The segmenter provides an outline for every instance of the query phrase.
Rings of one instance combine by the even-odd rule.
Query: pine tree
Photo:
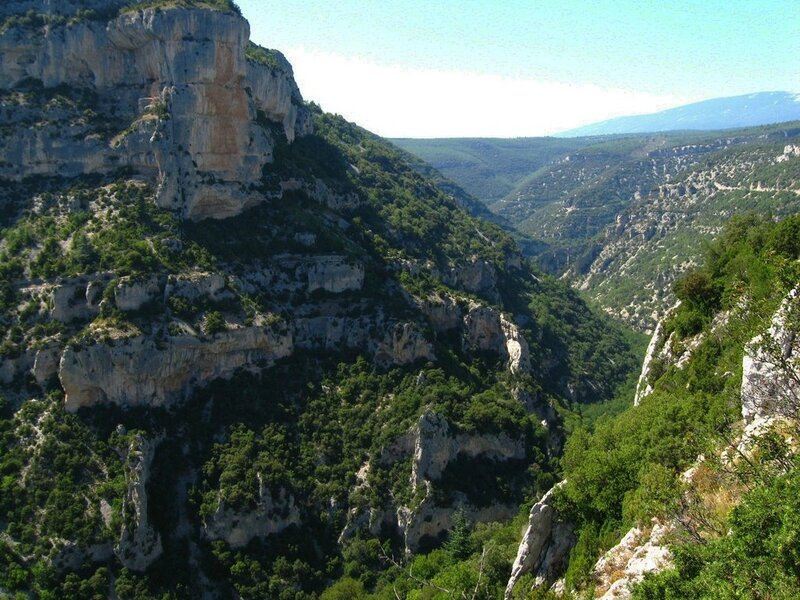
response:
[[[463,509],[459,508],[453,515],[453,523],[444,546],[445,550],[456,560],[464,560],[470,556],[472,552],[472,547],[470,537],[471,529],[471,525]]]

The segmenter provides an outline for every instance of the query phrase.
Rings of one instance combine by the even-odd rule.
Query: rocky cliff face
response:
[[[277,490],[275,493],[263,484],[259,477],[259,490],[257,506],[253,509],[246,511],[233,509],[225,505],[224,501],[220,499],[217,510],[204,524],[205,534],[212,540],[222,539],[232,548],[236,549],[244,547],[252,540],[256,538],[264,539],[273,534],[279,533],[291,525],[300,525],[302,521],[294,498],[283,489]]]
[[[378,460],[379,465],[392,467],[411,459],[411,469],[408,477],[414,502],[410,505],[400,503],[380,509],[361,510],[354,508],[349,515],[348,522],[341,535],[344,540],[363,528],[377,533],[387,526],[396,529],[403,538],[406,552],[411,553],[431,545],[452,527],[454,512],[461,509],[472,522],[487,522],[507,519],[517,513],[515,507],[498,503],[488,506],[474,506],[464,494],[456,493],[450,502],[444,503],[437,499],[443,497],[438,493],[443,485],[442,478],[449,464],[460,459],[478,459],[501,463],[511,460],[522,460],[526,457],[525,438],[515,439],[504,433],[457,433],[443,416],[426,411],[413,428],[384,448]],[[371,467],[367,463],[362,469],[358,491],[369,487],[367,476]]]
[[[632,597],[631,587],[642,580],[646,574],[662,571],[672,566],[672,554],[668,547],[668,537],[674,530],[674,526],[669,524],[665,525],[656,521],[647,528],[633,527],[617,545],[608,550],[595,565],[593,572],[596,586],[594,595],[601,600],[626,600]]]
[[[127,166],[158,182],[158,204],[191,219],[226,218],[266,199],[253,186],[271,160],[275,136],[256,123],[259,112],[279,126],[288,142],[312,130],[289,64],[278,54],[272,67],[248,59],[244,54],[250,30],[246,21],[235,14],[206,10],[152,9],[126,10],[110,21],[87,19],[42,29],[13,26],[0,33],[0,89],[3,106],[11,113],[9,121],[20,125],[0,138],[0,177],[18,180],[32,175],[69,177],[89,173],[108,173]],[[57,95],[60,86],[72,89],[73,100]],[[34,120],[37,127],[24,126]]]
[[[151,466],[158,440],[151,440],[137,434],[126,449],[127,483],[127,492],[122,508],[122,533],[113,550],[122,564],[135,571],[143,571],[162,554],[163,549],[160,537],[149,522],[147,485]]]
[[[800,406],[800,342],[797,337],[800,309],[799,290],[795,288],[784,300],[772,319],[769,329],[764,333],[754,338],[747,346],[742,365],[743,370],[741,389],[742,415],[747,425],[756,428],[768,421],[783,417],[797,417]]]
[[[225,2],[188,0],[138,9],[129,2],[19,0],[0,5],[0,395],[0,467],[3,477],[0,579],[4,583],[11,567],[29,574],[34,563],[54,567],[48,593],[61,598],[90,592],[115,597],[139,583],[158,596],[182,590],[177,597],[317,597],[349,551],[371,536],[394,544],[394,551],[415,553],[441,544],[460,509],[473,523],[511,519],[529,490],[549,484],[561,438],[560,416],[550,404],[577,399],[570,382],[585,380],[584,348],[610,340],[606,363],[619,383],[634,360],[621,335],[605,330],[586,307],[554,281],[537,279],[505,232],[473,218],[384,141],[301,100],[288,64],[279,54],[247,44],[248,26]],[[604,400],[615,383],[579,398]],[[32,595],[30,577],[11,591]],[[75,593],[73,571],[84,587]]]
[[[96,344],[86,347],[67,347],[60,360],[59,377],[66,394],[66,407],[68,411],[75,411],[82,407],[102,403],[112,403],[124,406],[161,406],[186,397],[197,383],[230,377],[238,368],[265,368],[276,360],[290,355],[293,348],[292,337],[289,332],[260,327],[251,327],[218,334],[207,340],[191,336],[168,337],[161,340],[148,336],[139,336],[117,339],[112,345]]]
[[[553,498],[556,491],[563,483],[562,482],[547,492],[530,510],[528,524],[518,548],[504,595],[506,599],[511,598],[515,587],[522,576],[528,573],[534,573],[536,586],[550,585],[562,574],[566,567],[569,552],[575,542],[573,526],[559,518],[557,511],[553,505]]]

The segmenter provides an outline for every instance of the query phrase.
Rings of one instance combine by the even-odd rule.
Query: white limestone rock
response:
[[[288,141],[312,131],[310,119],[292,75],[291,69],[281,56],[275,69],[246,60],[245,47],[250,33],[247,21],[235,14],[211,10],[175,8],[125,11],[107,23],[90,19],[33,33],[26,28],[12,27],[0,35],[0,87],[11,89],[26,80],[40,80],[45,88],[63,85],[89,89],[97,94],[100,112],[114,108],[115,118],[129,126],[109,142],[86,125],[74,125],[65,113],[59,123],[41,128],[21,128],[0,140],[0,177],[18,180],[33,175],[70,177],[87,173],[107,173],[127,165],[158,183],[157,205],[174,210],[189,219],[226,218],[269,198],[241,182],[260,181],[263,167],[272,161],[273,139],[257,122],[257,111],[264,111],[268,118],[282,124]]]
[[[756,421],[780,417],[797,417],[800,409],[800,337],[797,332],[800,325],[800,295],[797,287],[784,300],[772,319],[770,327],[767,332],[754,338],[746,347],[743,359],[743,369],[741,389],[742,415],[747,425]]]
[[[417,551],[426,538],[435,539],[452,526],[452,516],[457,508],[463,509],[470,520],[474,522],[510,519],[516,512],[516,507],[498,504],[480,509],[472,506],[464,499],[456,506],[437,506],[432,493],[434,483],[440,479],[449,462],[460,456],[473,458],[480,457],[499,461],[525,458],[524,439],[514,439],[505,434],[453,434],[446,419],[435,413],[426,410],[420,417],[411,434],[414,441],[410,482],[415,493],[419,490],[424,490],[424,498],[415,509],[399,506],[396,513],[398,526],[403,534],[406,550],[410,552]]]
[[[444,275],[444,280],[447,285],[470,292],[477,293],[486,293],[494,290],[497,282],[497,276],[495,266],[485,260],[477,259],[473,259],[470,263],[453,268]]]
[[[450,462],[460,457],[475,458],[479,457],[499,461],[524,458],[526,454],[525,440],[512,438],[506,434],[454,433],[445,417],[426,410],[413,427],[384,447],[377,459],[378,465],[387,466],[411,459],[412,465],[409,480],[414,497],[421,498],[414,506],[390,505],[380,507],[356,506],[349,511],[347,523],[339,539],[347,539],[362,527],[377,536],[384,527],[395,529],[402,535],[406,552],[416,552],[429,541],[439,539],[452,525],[453,514],[460,508],[471,522],[484,522],[511,519],[516,513],[518,507],[499,503],[486,507],[472,506],[464,495],[456,491],[452,495],[452,504],[439,506],[432,491]],[[359,482],[359,489],[369,485],[368,480]]]
[[[598,561],[593,570],[597,593],[602,593],[599,600],[626,600],[632,597],[630,587],[641,581],[647,573],[659,572],[672,566],[672,555],[666,544],[666,538],[674,529],[673,524],[663,524],[654,520],[652,527],[648,530],[633,527],[618,544],[606,552]]]
[[[424,300],[412,299],[419,309],[425,314],[434,330],[439,333],[451,330],[462,326],[463,311],[460,305],[456,299],[448,294],[444,294],[436,292]]]
[[[184,398],[196,388],[218,378],[228,378],[238,369],[259,369],[269,366],[279,359],[291,355],[294,346],[291,331],[284,329],[274,330],[270,327],[248,327],[224,332],[206,339],[184,335],[157,340],[151,337],[141,335],[114,341],[110,344],[98,343],[84,347],[67,347],[60,360],[59,377],[66,395],[65,409],[73,412],[82,407],[102,403],[111,403],[126,406],[148,405],[153,406],[165,405]]]
[[[162,297],[163,293],[163,283],[162,278],[157,275],[153,275],[144,279],[138,279],[130,277],[122,277],[114,289],[114,300],[116,307],[123,311],[127,312],[138,311],[144,306]]]
[[[552,583],[565,570],[568,554],[575,542],[574,532],[571,525],[560,520],[552,504],[554,495],[557,489],[565,484],[562,481],[547,492],[530,510],[528,525],[520,543],[505,592],[504,598],[510,598],[517,583],[522,576],[528,573],[535,573],[539,585]]]
[[[654,362],[663,348],[666,340],[664,333],[663,319],[658,321],[648,346],[635,392],[634,402],[634,406],[638,406],[644,398],[652,393],[653,389],[649,382],[653,367]]]
[[[413,363],[420,359],[435,360],[433,346],[422,334],[414,323],[399,323],[390,329],[382,343],[378,345],[374,360],[377,365],[383,368],[394,365],[405,365]]]
[[[363,264],[351,262],[342,256],[315,256],[307,271],[308,293],[320,289],[333,293],[340,293],[346,291],[360,290],[363,286],[364,278],[364,268]]]
[[[211,540],[222,539],[233,549],[245,547],[253,538],[264,538],[282,531],[292,525],[301,525],[301,516],[293,496],[282,488],[275,493],[263,484],[261,474],[258,474],[260,484],[257,506],[250,510],[235,510],[227,506],[220,498],[216,512],[204,522],[205,535]]]
[[[528,372],[530,368],[529,346],[517,326],[497,310],[473,302],[463,319],[465,347],[486,351],[491,351],[508,360],[509,369],[513,372]]]
[[[54,341],[36,351],[32,372],[37,382],[40,386],[45,386],[58,372],[59,361],[61,354],[61,342]]]
[[[51,289],[51,318],[66,323],[76,320],[87,320],[99,312],[99,306],[87,303],[87,287],[92,283],[80,278],[65,280]]]
[[[471,457],[480,457],[496,460],[521,459],[525,457],[525,447],[523,438],[514,439],[504,433],[494,434],[453,434],[445,417],[426,410],[420,417],[415,428],[415,439],[412,471],[410,481],[414,487],[421,485],[423,481],[437,481],[449,462],[460,455]]]
[[[226,281],[224,276],[219,273],[195,272],[170,277],[166,285],[164,293],[165,297],[179,296],[192,302],[204,297],[216,302],[230,295],[226,290]]]
[[[372,339],[371,332],[377,330],[378,324],[375,320],[369,317],[353,317],[324,316],[305,317],[294,319],[292,323],[295,345],[298,349],[309,350],[331,350],[344,348],[368,350]]]
[[[124,566],[135,571],[143,571],[164,552],[160,536],[148,522],[148,507],[147,484],[149,477],[151,464],[159,441],[146,438],[139,434],[133,438],[127,451],[126,464],[127,493],[123,502],[121,520],[123,524],[119,541],[114,547],[114,553]]]

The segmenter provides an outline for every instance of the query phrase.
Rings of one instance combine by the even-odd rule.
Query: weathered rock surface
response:
[[[124,566],[135,571],[144,571],[163,551],[160,535],[153,529],[148,520],[148,503],[147,486],[150,468],[158,442],[137,434],[126,451],[127,490],[122,509],[121,520],[123,524],[119,541],[114,547],[114,553]]]
[[[424,300],[414,302],[426,316],[434,330],[438,333],[448,331],[460,327],[463,323],[463,312],[457,300],[450,295],[437,293],[430,296]]]
[[[410,482],[415,495],[422,490],[425,496],[416,508],[401,506],[396,511],[397,525],[403,535],[406,551],[416,552],[426,540],[436,539],[451,527],[453,515],[457,508],[461,508],[469,519],[475,522],[512,518],[517,508],[498,503],[490,507],[480,508],[472,506],[464,498],[455,506],[437,506],[432,495],[434,484],[441,477],[449,462],[460,456],[473,458],[478,456],[498,461],[525,458],[524,439],[513,439],[505,434],[454,434],[445,418],[427,410],[419,419],[409,439],[401,440],[407,442],[413,439],[413,452]],[[409,443],[401,443],[395,450],[408,448]]]
[[[399,323],[391,329],[382,343],[378,345],[374,360],[377,365],[383,367],[394,365],[404,365],[411,364],[421,359],[436,360],[432,345],[422,334],[414,323]]]
[[[53,319],[66,323],[79,319],[86,319],[97,314],[99,309],[96,305],[89,302],[87,298],[87,293],[91,282],[82,279],[68,280],[52,288],[51,305],[51,315]]]
[[[464,317],[465,345],[473,349],[491,351],[508,360],[509,369],[513,372],[527,372],[530,368],[530,358],[528,345],[517,326],[498,311],[492,308],[480,305],[472,302],[468,311]]]
[[[133,279],[129,277],[122,277],[114,290],[114,301],[118,309],[126,312],[139,310],[144,306],[160,298],[163,294],[163,282],[159,276],[154,275],[144,279]]]
[[[224,501],[220,500],[217,510],[204,524],[205,535],[212,540],[221,539],[226,541],[230,547],[235,549],[245,547],[253,538],[263,538],[282,531],[292,525],[300,525],[301,517],[293,496],[281,488],[276,494],[262,483],[259,487],[259,495],[257,506],[250,510],[235,510],[225,505]]]
[[[58,341],[54,341],[36,351],[32,373],[38,384],[43,387],[53,378],[57,375],[61,353],[61,345]]]
[[[84,406],[107,402],[125,406],[146,405],[155,406],[164,405],[185,397],[195,388],[216,379],[229,377],[238,369],[256,369],[270,366],[275,360],[291,355],[293,348],[292,334],[287,330],[274,331],[271,327],[249,327],[222,333],[207,339],[190,336],[167,337],[158,340],[148,336],[139,336],[115,341],[111,344],[97,343],[87,347],[68,347],[61,358],[59,376],[66,395],[66,409],[72,412]]]
[[[348,522],[341,534],[341,538],[351,537],[358,528],[365,528],[376,535],[386,528],[397,530],[403,538],[406,552],[416,552],[428,542],[439,539],[452,525],[454,512],[461,509],[472,523],[512,519],[518,507],[499,503],[484,507],[473,506],[464,495],[458,492],[453,494],[452,504],[444,506],[437,505],[433,492],[435,487],[450,462],[460,457],[481,458],[499,461],[526,458],[525,439],[514,439],[505,434],[454,433],[444,416],[426,410],[413,427],[384,448],[376,461],[385,467],[411,458],[412,464],[409,480],[414,496],[422,498],[415,506],[353,507],[348,516]],[[369,468],[368,464],[363,467],[358,488],[368,485],[366,479]]]
[[[425,482],[439,479],[448,463],[459,455],[472,457],[479,456],[496,460],[521,459],[525,457],[524,439],[512,439],[506,433],[494,434],[453,434],[447,421],[443,416],[427,411],[419,419],[415,429],[415,438],[411,482],[414,487],[421,485]]]
[[[317,257],[307,270],[308,290],[310,292],[320,289],[333,293],[338,293],[351,290],[361,290],[364,280],[364,265],[357,263],[353,263],[340,256]]]
[[[800,409],[800,338],[798,332],[800,325],[800,294],[796,288],[784,300],[772,319],[770,327],[766,333],[755,338],[747,345],[743,359],[743,369],[741,389],[742,415],[748,425],[756,421],[780,417],[797,417]]]
[[[637,383],[634,400],[634,405],[638,406],[643,399],[650,394],[653,390],[649,380],[653,372],[654,361],[658,358],[659,353],[663,350],[666,339],[664,333],[663,318],[657,324],[649,343],[643,363],[641,373]]]
[[[456,267],[444,274],[443,280],[450,286],[470,292],[477,293],[485,293],[489,292],[492,297],[496,296],[495,288],[497,281],[497,276],[496,271],[493,265],[483,260],[474,259],[467,264]]]
[[[596,593],[602,593],[599,600],[626,600],[632,597],[630,587],[641,581],[647,573],[657,572],[672,567],[672,555],[666,544],[666,538],[674,529],[672,525],[655,522],[649,530],[633,528],[623,537],[619,544],[608,550],[595,565],[593,572],[596,583]]]
[[[127,165],[158,182],[158,204],[191,219],[220,218],[234,215],[266,198],[242,182],[259,182],[264,165],[272,161],[272,135],[256,123],[257,110],[282,126],[288,141],[311,131],[311,123],[287,62],[276,53],[277,68],[251,62],[244,56],[250,28],[245,20],[237,15],[210,10],[152,9],[125,11],[111,21],[86,20],[42,30],[12,27],[0,35],[0,72],[4,75],[0,88],[8,90],[26,81],[39,81],[46,90],[63,84],[92,92],[98,97],[92,109],[113,114],[109,121],[121,123],[120,134],[109,140],[86,126],[76,126],[68,113],[61,114],[57,124],[41,127],[23,127],[0,140],[0,177],[18,180],[31,175],[75,176],[84,173],[106,173]],[[29,106],[17,106],[17,122],[31,118]]]
[[[164,290],[164,297],[179,296],[192,302],[205,297],[213,301],[218,301],[230,295],[226,289],[226,281],[224,276],[219,273],[194,272],[192,273],[169,277]]]
[[[536,577],[536,585],[550,584],[564,572],[569,552],[576,541],[573,528],[569,523],[561,521],[552,503],[555,491],[565,482],[561,482],[551,489],[531,508],[528,525],[519,546],[505,593],[505,599],[510,598],[517,583],[522,576],[528,573],[534,573]]]

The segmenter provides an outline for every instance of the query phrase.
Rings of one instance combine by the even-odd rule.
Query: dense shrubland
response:
[[[269,195],[282,178],[319,179],[350,204],[332,209],[299,190],[226,220],[188,223],[155,206],[153,190],[127,172],[68,180],[33,178],[3,187],[0,257],[0,355],[9,360],[56,340],[76,350],[129,336],[152,335],[160,345],[171,336],[213,336],[258,320],[266,327],[289,327],[295,315],[340,310],[343,317],[382,313],[394,320],[416,320],[431,343],[437,360],[396,368],[378,368],[371,357],[353,349],[298,353],[259,375],[240,373],[228,381],[216,381],[173,408],[129,409],[97,406],[74,415],[65,413],[57,381],[46,401],[31,378],[20,377],[4,387],[2,475],[5,538],[0,539],[0,586],[12,592],[31,590],[41,598],[103,597],[112,584],[118,598],[189,597],[204,582],[185,568],[190,562],[216,583],[222,597],[313,598],[365,594],[427,598],[432,591],[418,580],[432,581],[444,589],[478,589],[482,597],[495,597],[504,584],[527,506],[557,480],[554,458],[562,436],[561,417],[551,417],[548,429],[515,398],[522,389],[542,411],[556,410],[574,420],[582,408],[613,399],[638,365],[641,341],[591,310],[575,292],[521,260],[512,238],[495,225],[475,219],[406,161],[403,154],[348,122],[314,109],[316,133],[288,144],[278,136],[274,160],[256,186]],[[383,464],[374,460],[389,443],[410,431],[425,411],[444,417],[454,435],[500,435],[522,440],[522,458],[506,461],[455,457],[432,492],[438,505],[449,506],[465,500],[481,508],[500,502],[522,510],[511,524],[479,524],[457,521],[447,540],[429,540],[430,553],[406,559],[396,531],[383,531],[376,537],[361,531],[338,543],[350,508],[402,503],[413,508],[420,501],[409,482],[411,458]],[[143,573],[135,573],[109,557],[64,572],[50,565],[66,539],[109,548],[119,540],[121,505],[126,494],[125,447],[138,435],[159,440],[147,489],[151,521],[163,540],[164,554]],[[511,373],[497,354],[467,351],[458,332],[434,334],[407,298],[435,293],[489,306],[517,321],[530,346],[532,373]],[[235,283],[281,253],[304,258],[311,254],[334,254],[364,265],[364,289],[335,296],[322,290],[243,292]],[[293,496],[303,523],[238,548],[203,536],[204,523],[214,517],[221,501],[232,510],[248,511],[258,504],[261,486]],[[169,296],[127,313],[114,306],[115,290],[125,282],[199,274],[223,274],[226,284],[222,298]],[[97,313],[61,323],[50,318],[51,300],[42,292],[25,291],[29,285],[58,286],[79,277],[100,283]],[[444,283],[445,274],[472,261],[485,261],[497,276],[491,289],[468,292]],[[367,460],[373,461],[365,487],[356,489],[357,474]],[[102,499],[111,507],[107,522],[96,509]],[[311,249],[295,238],[300,231],[315,240]],[[28,443],[43,431],[48,443]]]
[[[691,337],[703,335],[684,368],[665,366],[650,370],[653,393],[615,418],[601,418],[590,428],[579,428],[568,438],[561,464],[566,482],[559,500],[562,512],[579,525],[579,540],[573,551],[567,577],[568,588],[591,585],[590,571],[600,551],[612,546],[627,529],[636,523],[647,524],[652,517],[685,519],[688,524],[676,549],[676,569],[650,579],[637,593],[640,598],[683,598],[704,597],[735,598],[790,597],[800,582],[789,540],[797,535],[797,508],[789,499],[798,482],[791,459],[774,468],[779,452],[774,448],[760,455],[759,464],[746,461],[730,474],[730,467],[712,460],[735,439],[735,424],[740,418],[739,393],[744,345],[764,329],[779,303],[797,283],[800,234],[798,216],[775,223],[753,215],[733,218],[718,239],[707,248],[705,264],[676,282],[675,291],[682,303],[664,323],[678,357]],[[734,493],[701,517],[686,495],[687,484],[678,477],[700,454],[709,458],[703,465],[719,490],[726,487]],[[712,328],[712,321],[723,310],[729,317],[720,325]]]

